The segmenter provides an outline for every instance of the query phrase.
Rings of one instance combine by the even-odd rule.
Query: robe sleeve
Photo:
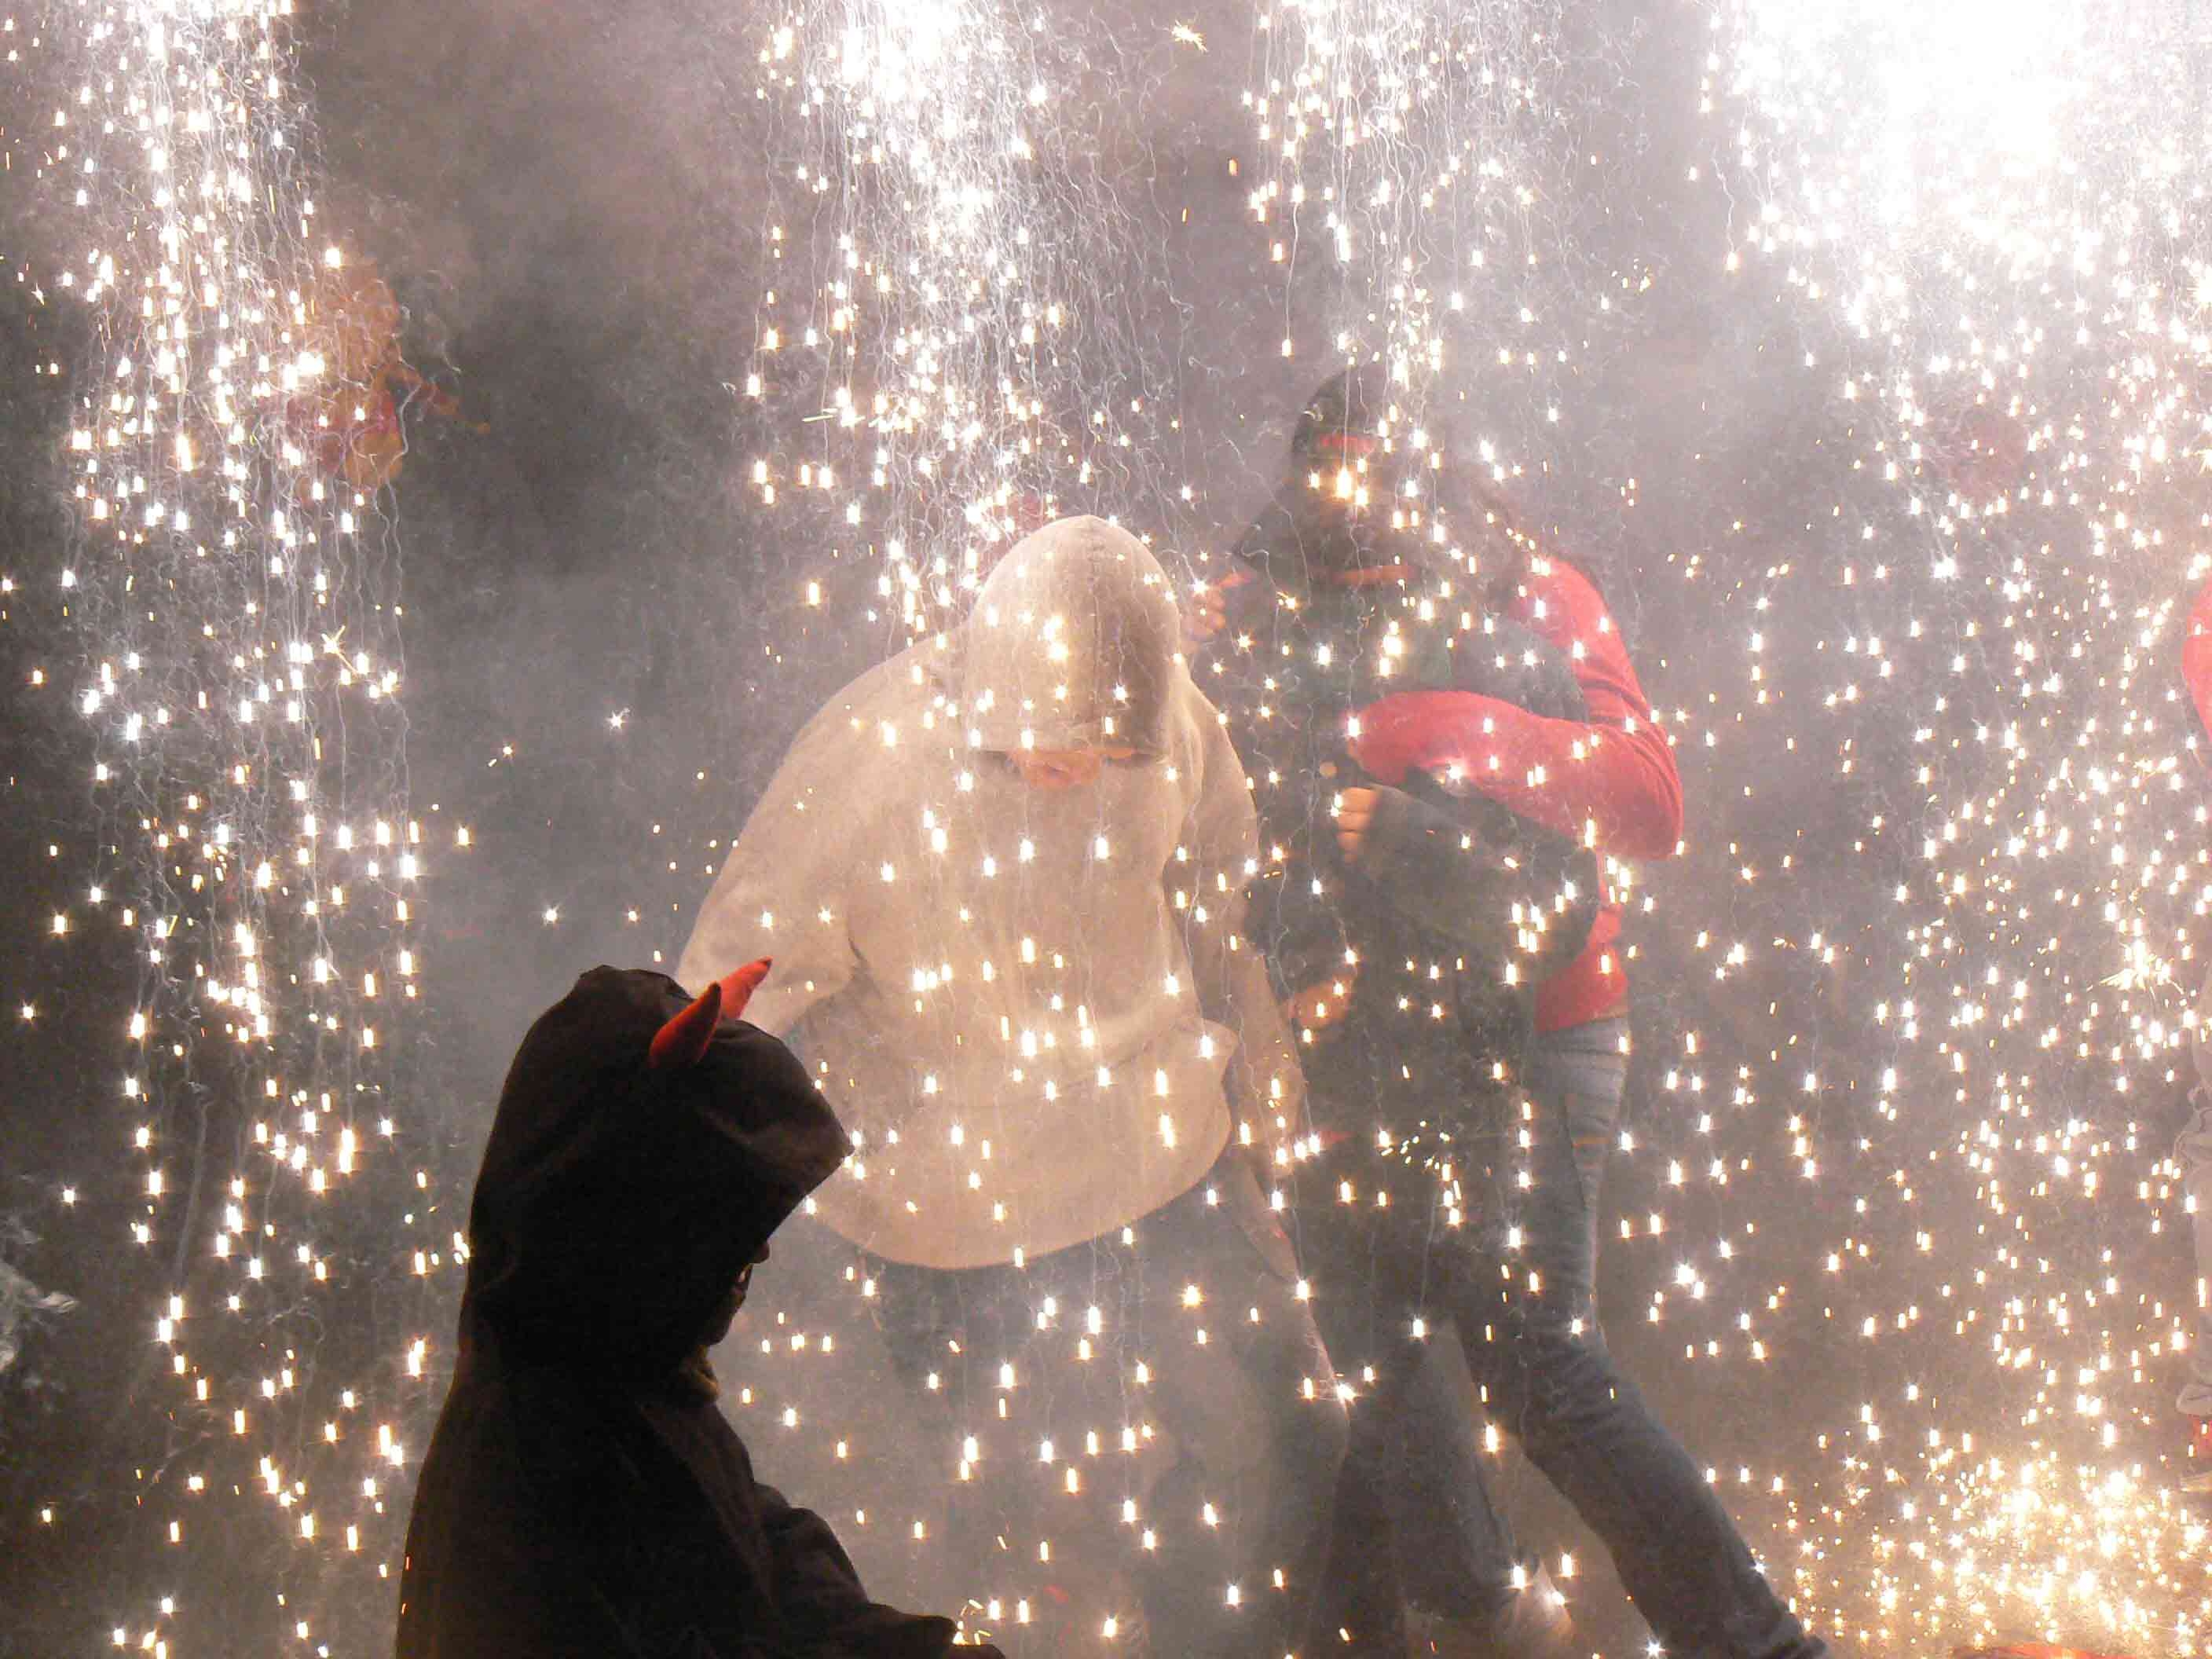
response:
[[[1671,746],[1655,721],[1621,638],[1594,585],[1571,564],[1553,556],[1534,565],[1510,614],[1565,653],[1589,714],[1587,721],[1545,718],[1497,697],[1462,690],[1401,695],[1366,716],[1352,749],[1363,768],[1386,782],[1396,782],[1411,768],[1455,778],[1529,821],[1624,858],[1657,859],[1674,855],[1683,835],[1682,791]]]
[[[755,1490],[769,1550],[779,1613],[793,1637],[790,1659],[941,1659],[942,1656],[978,1654],[979,1649],[954,1647],[955,1622],[945,1617],[907,1613],[869,1599],[851,1562],[829,1525],[811,1511],[793,1505],[773,1487],[759,1484]]]
[[[733,847],[699,915],[676,977],[693,991],[762,955],[775,958],[772,974],[747,1006],[746,1018],[773,1035],[787,1036],[810,1008],[843,990],[857,971],[846,905],[859,853],[854,840],[861,823],[857,782],[871,760],[841,706],[833,706],[808,724],[788,752]]]
[[[1239,1127],[1272,1152],[1298,1133],[1304,1114],[1304,1079],[1291,1030],[1274,992],[1263,954],[1245,938],[1245,915],[1260,854],[1258,821],[1249,781],[1219,712],[1193,684],[1185,690],[1196,732],[1197,792],[1181,848],[1164,876],[1173,911],[1183,927],[1201,1014],[1236,1034],[1239,1044],[1226,1075],[1231,1103]]]

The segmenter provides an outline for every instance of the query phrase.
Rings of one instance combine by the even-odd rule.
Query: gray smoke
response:
[[[67,1313],[77,1306],[75,1298],[63,1292],[42,1290],[7,1258],[21,1254],[37,1241],[21,1223],[11,1220],[0,1224],[0,1375],[8,1371],[19,1357],[26,1337],[42,1315]]]

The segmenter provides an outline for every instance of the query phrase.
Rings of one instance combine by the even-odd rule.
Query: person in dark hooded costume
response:
[[[1612,1119],[1582,1072],[1625,1064],[1620,978],[1593,847],[1630,796],[1659,797],[1650,815],[1679,824],[1679,784],[1592,587],[1532,560],[1469,488],[1437,512],[1437,468],[1408,465],[1380,374],[1352,369],[1321,387],[1298,421],[1287,476],[1202,605],[1200,680],[1223,706],[1258,793],[1263,837],[1273,854],[1246,919],[1300,1025],[1316,1147],[1299,1164],[1297,1231],[1327,1346],[1358,1391],[1335,1529],[1369,1559],[1340,1552],[1332,1581],[1349,1588],[1376,1562],[1435,1638],[1526,1654],[1565,1650],[1555,1593],[1514,1559],[1510,1533],[1484,1492],[1468,1371],[1496,1418],[1601,1537],[1643,1613],[1671,1650],[1762,1659],[1810,1659],[1823,1650],[1776,1597],[1692,1460],[1656,1420],[1596,1334],[1593,1291],[1596,1182]],[[1540,581],[1570,622],[1594,617],[1593,640],[1573,636],[1573,661],[1547,633]],[[1370,1598],[1360,1651],[1404,1651]]]
[[[1231,551],[1229,569],[1201,594],[1200,675],[1228,714],[1233,736],[1255,777],[1270,860],[1246,917],[1301,1035],[1316,1137],[1297,1171],[1297,1230],[1331,1354],[1357,1384],[1350,1448],[1338,1491],[1328,1620],[1363,1654],[1399,1653],[1453,1631],[1518,1655],[1563,1654],[1571,1647],[1558,1595],[1539,1564],[1522,1559],[1509,1521],[1488,1492],[1468,1362],[1455,1344],[1408,1340],[1407,1332],[1453,1323],[1446,1296],[1428,1310],[1397,1271],[1425,1256],[1436,1177],[1444,1170],[1447,1249],[1437,1259],[1480,1259],[1479,1237],[1498,1208],[1480,1190],[1510,1170],[1502,1141],[1517,1125],[1530,997],[1589,938],[1595,868],[1571,837],[1548,835],[1469,787],[1459,768],[1369,764],[1366,739],[1470,692],[1553,719],[1581,719],[1583,699],[1560,653],[1530,631],[1458,594],[1386,503],[1370,504],[1369,434],[1382,419],[1379,389],[1348,373],[1326,385],[1300,416],[1287,477]],[[1467,1149],[1474,1164],[1462,1175],[1443,1147]],[[1451,1275],[1466,1290],[1480,1276],[1464,1268]]]
[[[870,1601],[830,1527],[755,1480],[746,1450],[719,1409],[706,1350],[728,1330],[772,1233],[846,1156],[846,1135],[799,1062],[778,1040],[734,1018],[769,968],[764,961],[739,969],[694,999],[659,973],[595,968],[532,1026],[510,1067],[473,1198],[458,1366],[418,1480],[404,1561],[396,1656],[403,1659],[934,1659],[957,1644],[951,1620],[908,1614]]]

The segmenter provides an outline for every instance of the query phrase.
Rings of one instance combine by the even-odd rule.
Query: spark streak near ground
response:
[[[1819,1534],[1845,1562],[1815,1572],[1816,1589],[1875,1644],[2024,1636],[2194,1653],[2205,1643],[2204,1525],[2172,1493],[2180,1421],[2171,1412],[2196,1300],[2167,1242],[2184,1207],[2168,1147],[2208,896],[2204,748],[2179,680],[2180,621],[2205,570],[2201,469],[2211,354],[2198,286],[2206,256],[2203,46],[2170,10],[2056,3],[2027,10],[1861,3],[1817,10],[1746,1],[1716,12],[1705,109],[1730,128],[1726,174],[1750,209],[1726,258],[1741,282],[1777,284],[1802,319],[1803,384],[1850,423],[1846,451],[1803,506],[1812,538],[1743,585],[1748,671],[1716,713],[1832,761],[1832,793],[1856,815],[1829,843],[1869,909],[1825,940],[1784,921],[1775,944],[1819,961],[1850,1039],[1810,1092],[1848,1150],[1820,1176],[1861,1192],[1827,1269],[1858,1279],[1863,1336],[1888,1354],[1855,1421],[1823,1423]],[[1800,641],[1799,665],[1774,660],[1775,638]],[[1808,637],[1828,666],[1803,672]]]

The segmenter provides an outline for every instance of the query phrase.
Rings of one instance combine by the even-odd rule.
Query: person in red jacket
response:
[[[2192,1457],[2198,1468],[2184,1481],[2185,1489],[2194,1494],[2212,1494],[2212,1304],[2208,1304],[2207,1286],[2212,1284],[2212,977],[2208,979],[2196,1000],[2193,1056],[2199,1083],[2192,1093],[2192,1115],[2175,1147],[2185,1190],[2192,1200],[2197,1332],[2188,1376],[2178,1401],[2179,1409],[2192,1420]],[[2212,730],[2212,584],[2198,594],[2190,617],[2182,651],[2182,673],[2201,720]]]
[[[1698,1467],[1611,1359],[1597,1323],[1595,1286],[1600,1195],[1606,1155],[1618,1135],[1629,1054],[1628,984],[1620,944],[1623,910],[1611,883],[1583,950],[1537,989],[1535,1041],[1519,1077],[1534,1106],[1528,1162],[1536,1176],[1518,1206],[1519,1266],[1541,1291],[1504,1336],[1534,1416],[1510,1425],[1607,1545],[1636,1604],[1668,1650],[1749,1659],[1808,1659],[1826,1650],[1780,1603]],[[1461,477],[1441,503],[1454,526],[1477,525],[1468,553],[1491,612],[1524,627],[1565,655],[1582,691],[1586,719],[1547,718],[1500,698],[1454,689],[1403,692],[1362,713],[1351,756],[1368,778],[1394,787],[1413,774],[1452,778],[1530,823],[1572,837],[1610,861],[1671,857],[1682,836],[1682,790],[1669,744],[1655,721],[1620,635],[1595,583],[1567,560],[1541,548],[1480,484]],[[1456,1456],[1471,1407],[1466,1381],[1424,1366],[1399,1407],[1398,1443],[1368,1477],[1400,1488],[1389,1527],[1426,1541],[1395,1550],[1407,1613],[1418,1624],[1522,1652],[1564,1650],[1563,1632],[1478,1582],[1510,1570],[1510,1538],[1480,1491],[1479,1462]],[[1191,633],[1203,641],[1234,624],[1251,579],[1236,570],[1198,599]],[[1346,790],[1345,814],[1357,818],[1371,791]]]

